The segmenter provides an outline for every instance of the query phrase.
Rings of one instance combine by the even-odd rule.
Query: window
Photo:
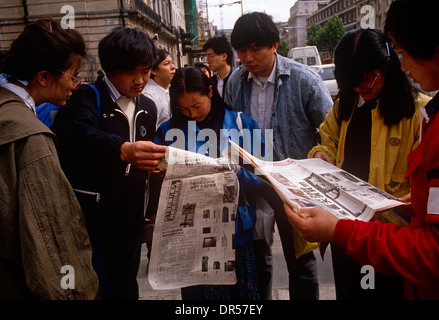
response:
[[[316,59],[315,57],[308,57],[307,60],[307,65],[312,66],[310,65],[315,65],[317,64]],[[302,58],[301,60],[303,61]]]

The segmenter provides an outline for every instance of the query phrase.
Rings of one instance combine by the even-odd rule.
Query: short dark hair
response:
[[[170,55],[169,52],[163,49],[158,49],[157,48],[156,53],[157,51],[156,58],[153,65],[152,66],[152,70],[156,71],[157,69],[158,71],[158,65],[159,67],[160,63],[166,59],[166,57]],[[151,78],[154,78],[154,76],[151,72]]]
[[[2,71],[3,65],[5,61],[8,54],[8,50],[0,50],[0,74]]]
[[[196,62],[195,64],[194,62],[194,67],[196,67],[201,69],[205,68],[204,69],[208,71],[209,74],[213,73],[212,72],[208,65],[202,62]]]
[[[51,73],[56,77],[60,77],[64,71],[70,68],[75,62],[86,58],[86,49],[84,41],[79,32],[73,29],[63,29],[59,23],[51,18],[42,18],[27,25],[17,39],[13,41],[10,49],[4,61],[2,72],[15,79],[29,81],[41,71],[45,70]]]
[[[150,37],[144,32],[134,28],[124,27],[116,27],[100,41],[98,47],[99,57],[102,69],[108,74],[112,74],[117,70],[131,71],[140,65],[151,67],[154,65],[156,58],[156,49]]]
[[[253,42],[259,46],[265,46],[272,47],[275,43],[280,41],[279,32],[271,17],[264,13],[260,12],[253,12],[242,15],[235,23],[231,36],[231,43],[234,49],[237,50],[241,48],[250,46]]]
[[[436,49],[439,45],[439,25],[437,21],[437,13],[439,10],[439,2],[427,0],[395,0],[391,5],[387,14],[384,30],[386,34],[392,37],[394,41],[412,56],[418,59],[429,60],[433,58]]]
[[[218,36],[220,37],[215,37],[208,40],[206,42],[203,46],[203,51],[207,51],[207,49],[211,49],[217,54],[223,54],[223,53],[227,54],[227,64],[231,66],[233,65],[233,59],[234,55],[232,46],[231,46],[226,37],[222,36]]]
[[[353,89],[363,81],[363,74],[376,70],[380,70],[386,80],[380,94],[379,113],[386,125],[390,126],[398,123],[404,118],[408,118],[413,116],[415,109],[414,98],[415,92],[406,75],[401,69],[400,61],[396,53],[393,49],[389,41],[380,31],[372,29],[356,29],[345,34],[339,42],[334,50],[335,76],[339,89],[339,119],[347,121],[350,117],[359,94]]]

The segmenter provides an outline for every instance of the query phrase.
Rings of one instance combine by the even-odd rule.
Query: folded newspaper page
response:
[[[265,176],[275,189],[284,202],[287,202],[299,215],[301,207],[320,207],[328,210],[340,219],[356,219],[368,222],[373,216],[375,212],[386,210],[403,204],[394,197],[345,171],[323,160],[316,158],[299,160],[287,159],[275,162],[261,161],[231,141],[232,150],[228,152],[231,159],[238,156],[257,170],[259,175]]]
[[[233,164],[226,158],[215,159],[175,148],[169,147],[167,153],[167,170],[162,186],[156,219],[148,277],[151,287],[157,290],[161,289],[166,290],[201,284],[236,284],[234,239],[235,235],[235,222],[238,203],[239,183],[236,174],[240,167]]]

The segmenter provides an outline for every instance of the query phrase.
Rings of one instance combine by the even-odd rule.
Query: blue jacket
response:
[[[236,240],[238,244],[242,241],[247,242],[251,240],[256,217],[255,200],[256,194],[261,188],[265,187],[265,183],[254,175],[241,168],[237,174],[240,185],[240,198],[238,208],[239,215],[242,225],[240,225],[237,218],[237,233]],[[173,126],[171,119],[161,124],[156,133],[154,140],[155,144],[166,145],[180,148],[184,147],[179,144],[174,144],[174,140],[170,141],[166,141],[165,137],[167,132],[172,129],[180,129],[185,135],[185,150],[201,153],[207,156],[215,156],[211,151],[217,149],[210,141],[206,142],[200,135],[203,135],[203,131],[197,126],[195,121],[182,121],[177,128]],[[220,143],[219,148],[221,153],[228,145],[228,138],[242,147],[244,146],[242,139],[238,139],[235,135],[227,136],[228,130],[233,129],[239,130],[237,123],[237,113],[226,108],[222,125],[222,129],[228,129],[221,131],[222,140],[219,136],[216,142]],[[253,129],[259,130],[257,123],[251,118],[244,114],[240,114],[243,129],[249,129],[251,136],[253,146],[253,140],[257,143],[262,144],[261,148],[264,148],[262,136],[258,133],[261,131],[253,131]],[[194,137],[198,137],[192,141],[190,140]],[[207,149],[208,145],[211,148]]]
[[[291,158],[296,159],[307,158],[307,154],[311,148],[317,144],[319,126],[334,103],[320,76],[308,67],[276,54],[277,64],[274,103],[272,122],[274,150],[279,159]],[[252,80],[248,78],[249,72],[242,66],[232,73],[228,82],[224,99],[227,104],[232,106],[234,110],[243,112],[250,115],[250,108]]]

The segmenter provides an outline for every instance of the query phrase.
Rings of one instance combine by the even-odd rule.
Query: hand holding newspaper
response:
[[[299,160],[287,159],[275,162],[264,161],[255,157],[229,140],[232,150],[228,154],[233,160],[236,154],[246,162],[254,167],[257,174],[264,176],[268,180],[284,202],[288,203],[297,214],[301,215],[300,209],[306,207],[319,207],[329,211],[339,218],[344,219],[355,219],[369,221],[376,212],[386,210],[403,204],[394,197],[345,171],[320,159],[315,158]]]
[[[234,243],[236,214],[238,203],[239,185],[236,173],[239,169],[239,165],[234,165],[226,158],[211,158],[195,153],[169,147],[166,156],[166,163],[161,163],[161,168],[167,170],[162,185],[155,223],[151,256],[148,278],[153,289],[172,289],[201,284],[236,284],[235,261],[235,248]]]

